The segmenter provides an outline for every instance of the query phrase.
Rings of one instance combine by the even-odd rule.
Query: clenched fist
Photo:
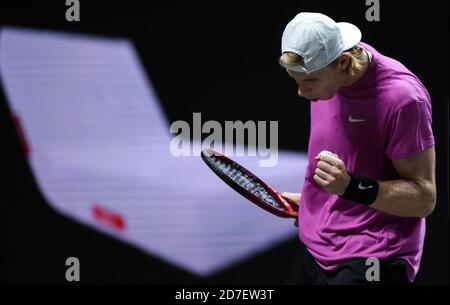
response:
[[[315,182],[329,193],[340,195],[343,195],[348,186],[350,182],[351,178],[348,174],[345,165],[338,155],[327,151],[323,151],[314,158],[318,161],[314,177]]]

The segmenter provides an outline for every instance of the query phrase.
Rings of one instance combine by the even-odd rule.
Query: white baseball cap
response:
[[[326,66],[338,58],[340,54],[356,45],[362,39],[361,31],[354,25],[349,23],[343,22],[336,23],[332,18],[320,13],[315,13],[303,12],[296,15],[287,25],[282,36],[282,53],[287,52],[292,52],[302,57],[304,62],[304,66],[298,65],[289,65],[282,63],[286,69],[297,72],[310,73]]]

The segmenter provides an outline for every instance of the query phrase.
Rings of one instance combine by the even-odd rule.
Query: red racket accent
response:
[[[264,182],[248,170],[234,161],[223,155],[211,149],[204,149],[201,154],[201,156],[204,161],[222,180],[239,193],[258,206],[277,216],[287,218],[296,218],[298,215],[298,205],[289,203],[287,200],[282,197],[280,193]]]

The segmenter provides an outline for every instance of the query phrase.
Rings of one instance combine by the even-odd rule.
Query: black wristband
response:
[[[378,193],[379,185],[378,181],[369,177],[359,176],[350,172],[347,172],[351,178],[350,183],[342,196],[339,197],[345,199],[366,205],[372,204],[376,199]]]

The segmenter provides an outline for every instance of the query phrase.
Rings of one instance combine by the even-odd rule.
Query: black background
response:
[[[296,95],[296,86],[277,64],[283,27],[300,11],[313,11],[325,13],[336,20],[354,23],[363,31],[363,40],[387,55],[401,61],[421,79],[430,92],[433,104],[433,127],[436,143],[438,195],[437,207],[427,221],[427,234],[421,268],[416,280],[416,284],[448,284],[448,138],[448,1],[428,1],[421,4],[402,1],[381,1],[381,22],[367,22],[365,0],[339,1],[321,1],[241,2],[169,2],[157,4],[140,1],[81,1],[81,22],[68,22],[65,18],[65,1],[1,3],[0,25],[10,25],[132,39],[158,95],[169,121],[182,120],[191,121],[193,112],[202,112],[202,120],[279,120],[279,146],[283,149],[306,151],[309,131],[309,103]],[[71,255],[80,258],[82,283],[193,284],[281,284],[294,252],[296,239],[289,241],[207,278],[201,278],[168,264],[84,226],[78,224],[54,212],[41,196],[21,149],[2,90],[0,98],[1,196],[0,212],[2,229],[0,279],[1,283],[65,283],[65,259]]]

